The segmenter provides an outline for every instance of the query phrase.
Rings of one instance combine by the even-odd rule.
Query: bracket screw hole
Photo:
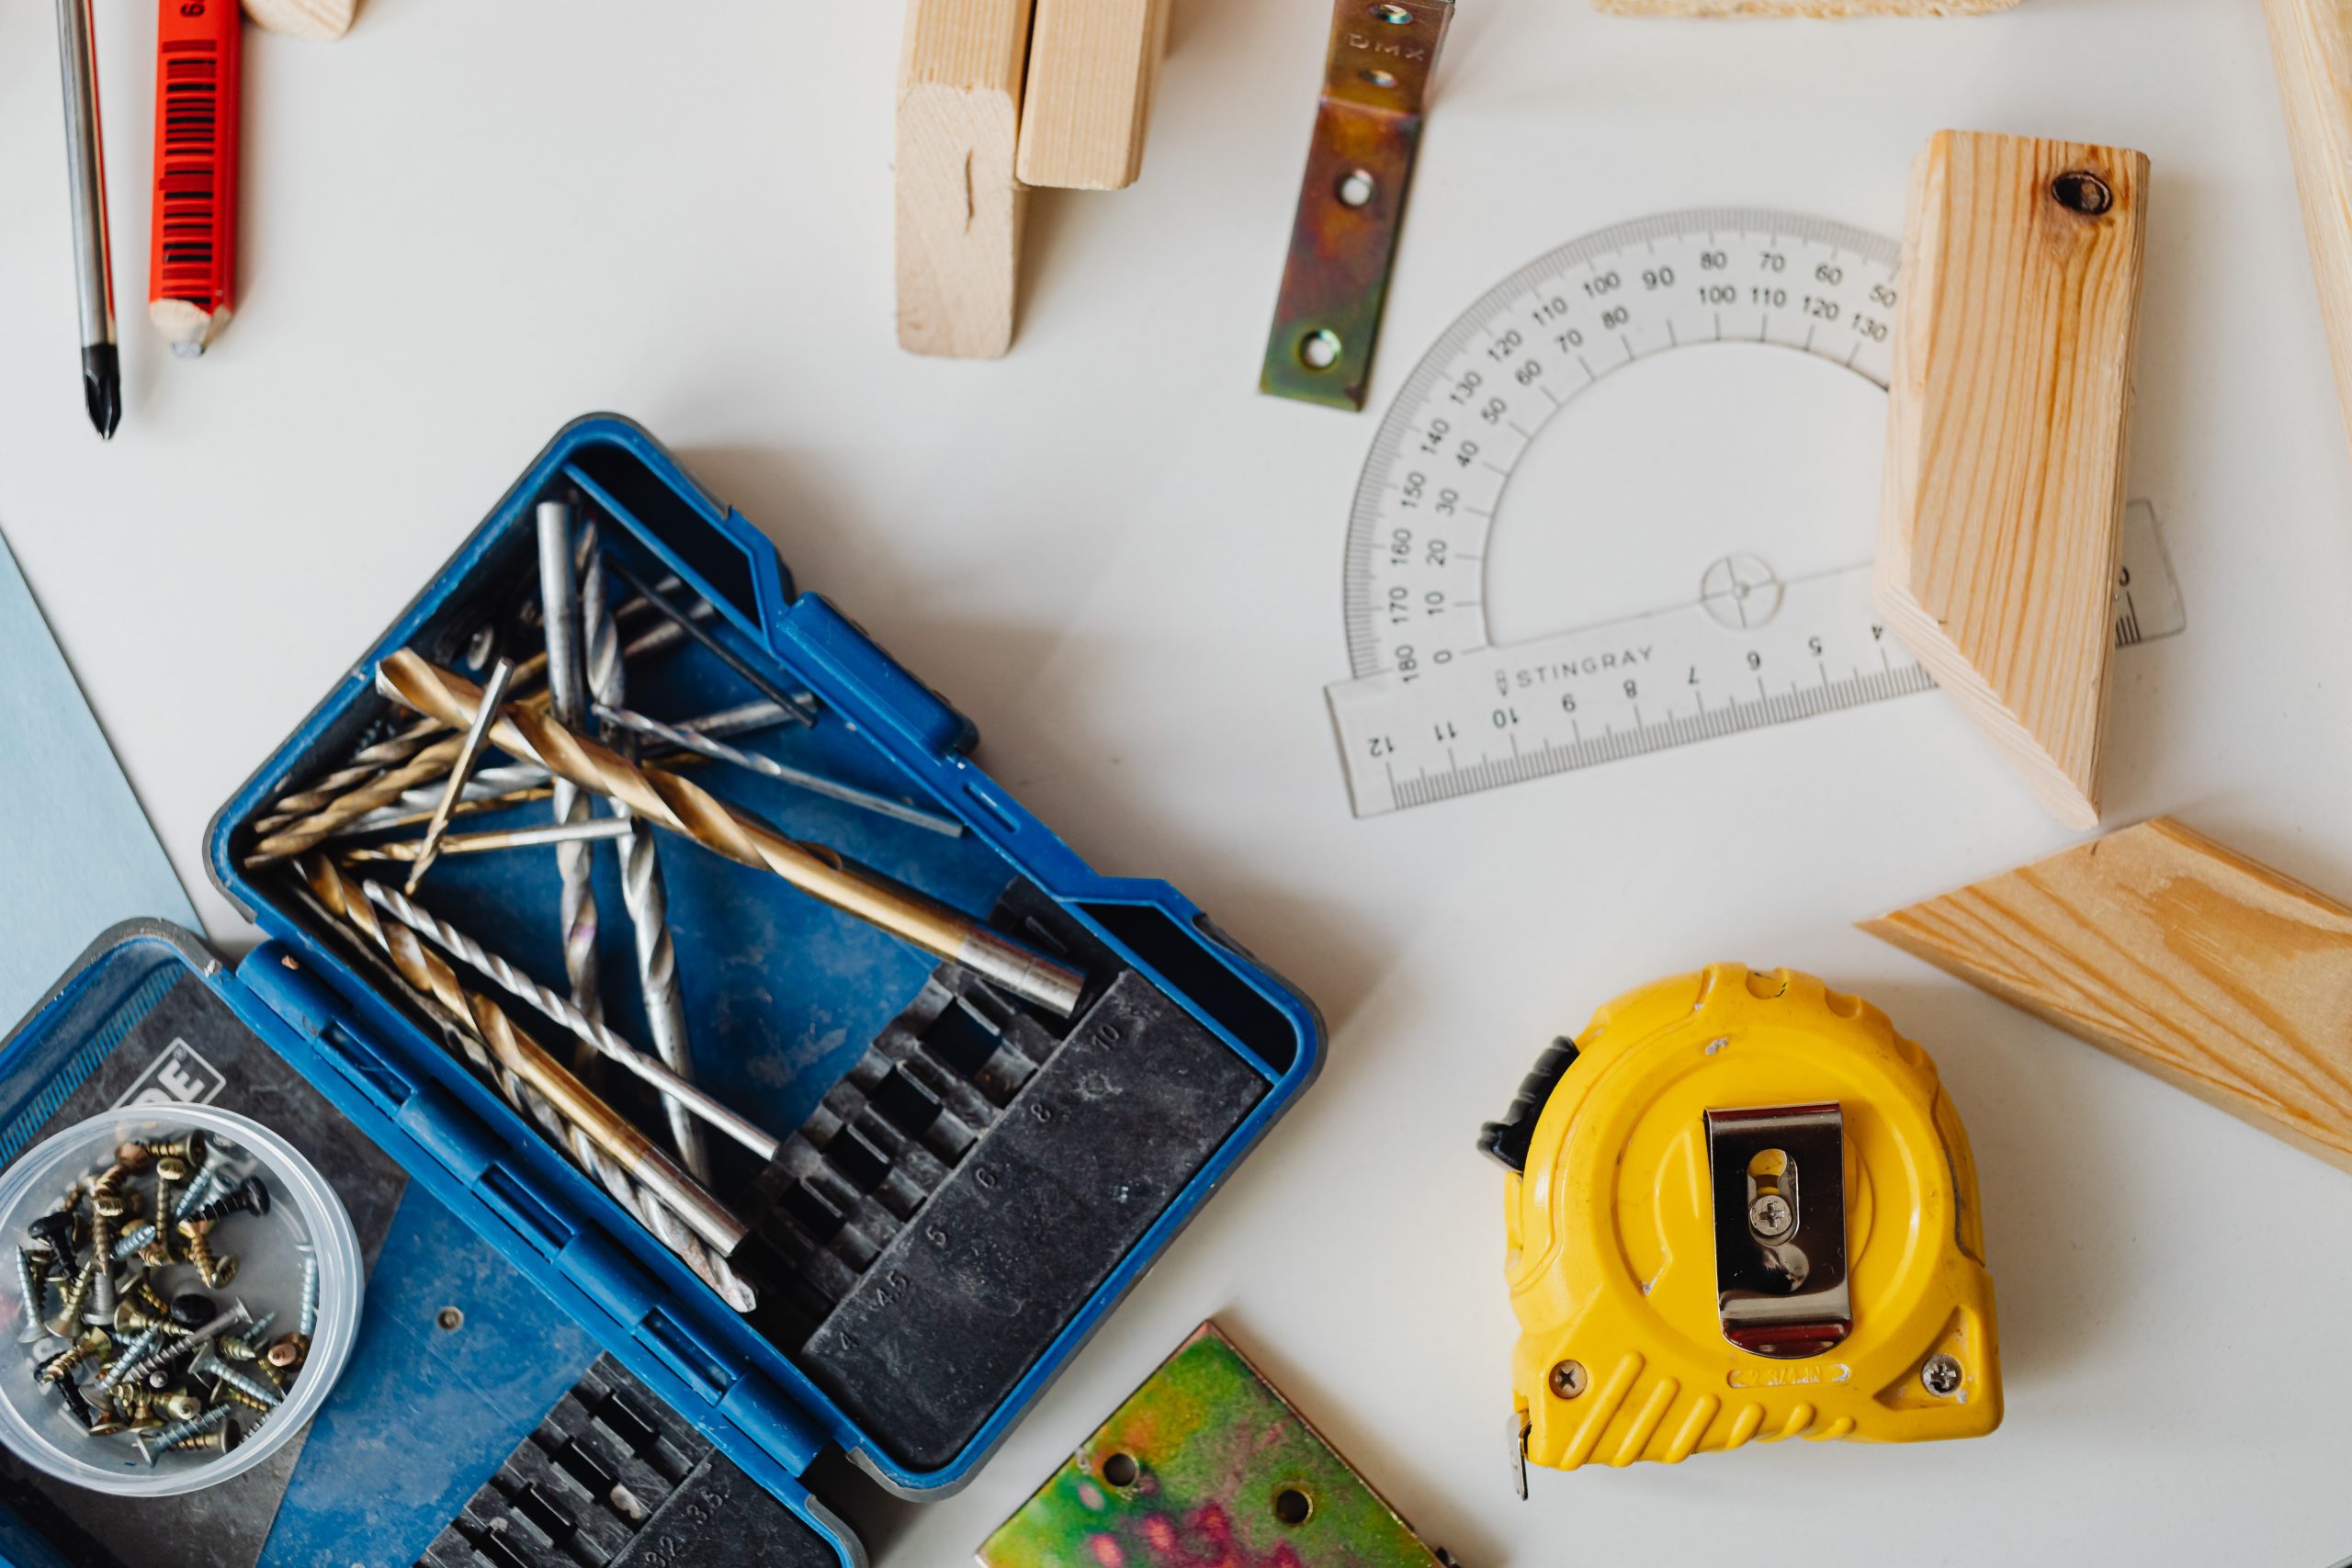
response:
[[[1412,21],[1412,15],[1403,6],[1384,3],[1374,6],[1373,13],[1375,17],[1384,23],[1399,26],[1408,25]]]
[[[2097,175],[2085,171],[2070,171],[2056,177],[2052,183],[2052,194],[2062,207],[2083,216],[2098,216],[2109,210],[2113,204],[2113,194],[2107,183]]]
[[[1373,68],[1362,70],[1359,73],[1361,79],[1371,85],[1384,89],[1396,87],[1399,83],[1397,77],[1385,70]]]
[[[1298,345],[1297,357],[1307,369],[1317,371],[1328,370],[1337,363],[1340,355],[1341,344],[1339,336],[1328,329],[1318,329],[1304,334]]]
[[[1313,1512],[1312,1499],[1306,1492],[1295,1486],[1285,1486],[1275,1494],[1272,1502],[1272,1511],[1277,1520],[1286,1526],[1295,1528],[1306,1522]]]
[[[1358,168],[1350,171],[1341,177],[1336,188],[1336,197],[1342,205],[1351,209],[1362,209],[1370,203],[1377,190],[1377,182],[1368,170]]]

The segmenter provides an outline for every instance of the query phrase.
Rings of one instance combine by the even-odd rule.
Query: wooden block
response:
[[[2329,1162],[2352,1170],[2352,910],[2166,819],[2156,819],[1863,925],[1863,929]]]
[[[1131,185],[1140,173],[1149,113],[1168,28],[1169,0],[1035,0],[1020,133],[1018,178],[1027,186],[1112,190]]]
[[[254,24],[274,32],[317,40],[331,40],[341,38],[352,27],[358,0],[243,0],[243,13]]]
[[[1030,0],[909,0],[898,102],[896,184],[898,321],[900,344],[915,353],[956,357],[996,357],[1010,348],[1016,299],[1023,193],[1015,179],[1019,114],[1030,20]]]
[[[1596,9],[1608,14],[1678,17],[1749,16],[1838,17],[1869,15],[1947,16],[1982,15],[2015,6],[2019,0],[1594,0]]]
[[[2106,704],[2144,243],[2145,156],[2120,149],[1948,130],[1936,135],[1915,168],[1895,323],[1889,442],[1873,592],[1879,610],[1895,633],[2070,828],[2096,825]]]
[[[2348,434],[2352,435],[2352,0],[2266,0],[2275,62],[2319,295]]]

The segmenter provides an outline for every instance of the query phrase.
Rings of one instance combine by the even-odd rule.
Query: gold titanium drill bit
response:
[[[511,703],[492,726],[492,739],[502,749],[595,793],[625,802],[639,818],[687,837],[737,863],[772,872],[816,898],[889,932],[922,951],[961,966],[1061,1018],[1074,1014],[1085,976],[920,893],[849,866],[829,847],[794,840],[724,804],[689,780],[662,769],[639,766],[545,716]],[[378,689],[388,697],[453,724],[469,723],[481,700],[478,687],[404,649],[387,657],[377,668]]]
[[[722,740],[628,710],[616,699],[596,695],[592,711],[610,730],[623,730],[662,740],[682,750],[723,762],[948,837],[961,837],[965,831],[963,824],[952,818],[786,765],[763,754],[745,751]]]
[[[632,824],[625,818],[593,818],[578,825],[548,824],[526,828],[446,835],[438,847],[440,854],[460,854],[527,848],[544,848],[562,842],[611,840],[628,838],[633,829]],[[337,851],[340,859],[349,863],[413,863],[422,857],[425,845],[424,840],[408,840]]]
[[[662,1063],[682,1080],[693,1082],[693,1055],[668,919],[666,888],[651,829],[636,821],[624,803],[611,804],[614,815],[630,822],[631,834],[620,845],[623,900],[631,922],[642,1006],[650,1040]],[[581,586],[581,619],[585,643],[585,674],[589,697],[597,705],[625,701],[626,668],[616,618],[610,614],[604,561],[593,521],[582,528],[588,558]],[[684,1100],[665,1090],[662,1104],[673,1145],[684,1166],[704,1182],[711,1180],[709,1157],[701,1127]],[[475,716],[478,723],[496,704],[486,689]]]
[[[537,764],[508,763],[498,767],[478,769],[462,794],[459,809],[495,808],[548,796],[548,773]],[[785,722],[790,715],[763,699],[677,723],[670,728],[716,739],[752,733]],[[440,791],[429,784],[413,787],[395,801],[351,821],[336,831],[336,838],[427,821],[437,802]],[[665,753],[673,767],[688,766],[692,754]],[[435,720],[423,720],[437,732],[444,728]],[[636,657],[628,649],[623,657]]]
[[[416,753],[411,760],[345,793],[318,811],[261,838],[245,862],[248,867],[285,860],[307,852],[352,821],[392,801],[413,784],[438,778],[454,760],[462,742],[460,736],[451,735]]]
[[[402,730],[357,752],[344,767],[273,802],[269,813],[254,823],[255,832],[268,835],[325,807],[348,790],[365,784],[393,765],[407,760],[449,728],[432,718],[422,718]],[[624,650],[628,658],[643,658],[674,646],[686,638],[684,631],[664,619],[636,637]],[[519,694],[534,687],[545,677],[546,655],[534,654],[517,664],[511,690]],[[655,612],[653,605],[639,596],[624,604],[616,614],[623,622],[639,619]],[[717,612],[708,603],[696,603],[688,613],[695,619],[706,619]],[[673,574],[657,585],[666,590],[683,585]],[[534,700],[546,701],[544,692]]]
[[[585,725],[587,714],[580,600],[574,573],[571,507],[561,501],[540,502],[535,514],[551,717],[574,730]],[[594,1017],[601,1016],[593,845],[571,842],[556,849],[560,878],[560,915],[564,966],[574,1003]],[[554,782],[553,809],[556,821],[569,825],[589,819],[594,803],[577,782],[559,777]],[[573,1069],[585,1077],[597,1061],[594,1051],[583,1043],[574,1050]],[[592,519],[583,531],[591,534],[590,552],[594,551]]]
[[[449,821],[484,747],[488,728],[484,714],[478,713],[475,721],[467,728],[440,799],[406,879],[405,888],[412,895],[440,852]],[[501,703],[515,671],[513,660],[502,657],[491,671],[484,685],[486,707]]]
[[[676,1100],[763,1161],[773,1160],[781,1146],[780,1141],[734,1111],[667,1065],[631,1045],[600,1020],[593,1020],[557,991],[541,984],[459,930],[382,884],[360,877],[359,891],[379,909],[537,1010],[668,1097]]]
[[[722,1257],[731,1255],[748,1235],[745,1225],[625,1119],[522,1032],[491,998],[465,987],[449,964],[424,950],[404,928],[384,928],[364,894],[323,856],[311,856],[301,868],[312,893],[334,915],[376,944],[406,984],[431,999],[443,1013],[464,1025],[485,1046],[497,1064],[549,1102],[560,1118],[578,1126],[592,1141]]]

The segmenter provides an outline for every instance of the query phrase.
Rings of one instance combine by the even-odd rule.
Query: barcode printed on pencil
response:
[[[213,45],[209,42],[170,44],[163,60],[163,152],[157,181],[161,200],[162,295],[211,306],[219,283],[215,276],[220,208],[218,168],[220,63]]]

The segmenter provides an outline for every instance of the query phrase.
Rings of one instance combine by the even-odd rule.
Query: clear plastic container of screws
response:
[[[275,1133],[247,1117],[203,1105],[125,1106],[52,1135],[0,1173],[1,1334],[13,1338],[25,1360],[18,1372],[0,1376],[0,1441],[30,1466],[77,1486],[124,1496],[161,1496],[212,1486],[260,1465],[305,1426],[323,1403],[355,1340],[364,1279],[356,1237],[341,1201],[310,1162]],[[154,1230],[160,1211],[171,1239],[167,1254]],[[101,1244],[112,1261],[103,1271],[92,1264]]]

